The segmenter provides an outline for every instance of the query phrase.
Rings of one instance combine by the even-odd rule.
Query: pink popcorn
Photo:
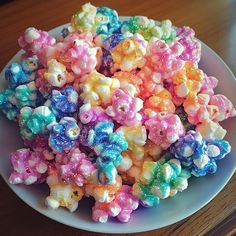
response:
[[[183,52],[181,53],[180,58],[185,61],[190,61],[193,63],[197,63],[200,61],[201,53],[201,44],[195,37],[194,38],[195,34],[194,30],[189,27],[185,27],[185,26],[181,28],[178,28],[177,31],[177,37],[179,38],[178,41],[184,48]]]
[[[211,97],[210,100],[209,105],[214,106],[216,106],[218,109],[211,115],[211,119],[217,122],[222,121],[230,117],[236,116],[236,110],[233,105],[231,101],[225,96],[220,94],[219,94]]]
[[[18,150],[11,154],[11,163],[14,170],[13,171],[10,176],[9,181],[12,184],[23,184],[28,185],[36,183],[40,183],[45,181],[47,174],[46,174],[48,167],[47,163],[44,159],[44,157],[41,153],[37,152],[30,151],[30,149],[23,148]]]
[[[168,79],[184,66],[184,61],[180,59],[179,58],[179,57],[183,51],[183,48],[181,44],[177,42],[174,42],[169,45],[170,44],[167,44],[161,40],[155,38],[149,41],[148,50],[146,57],[147,62],[146,65],[153,69],[155,72],[159,72],[161,75],[162,79]]]
[[[142,118],[140,114],[137,112],[142,109],[143,105],[143,101],[141,99],[133,97],[127,93],[120,89],[117,89],[112,95],[112,105],[108,107],[107,106],[106,113],[119,123],[123,125],[132,126],[140,123],[140,122]]]
[[[131,192],[132,188],[131,187],[127,185],[123,185],[122,187],[117,193],[114,200],[112,202],[108,203],[104,203],[96,202],[95,205],[92,210],[93,211],[92,216],[93,220],[96,221],[103,223],[107,222],[109,216],[110,217],[117,217],[119,221],[124,222],[128,222],[133,211],[138,208],[139,204],[139,201],[137,197],[133,196]]]
[[[86,103],[80,107],[79,114],[79,118],[81,122],[81,123],[86,124],[91,122],[95,122],[96,123],[105,120],[111,121],[112,120],[105,112],[100,106],[92,107],[90,103]]]
[[[210,94],[208,95],[213,96],[214,94],[214,90],[216,87],[218,83],[218,81],[215,77],[211,76],[207,76],[205,73],[204,76],[202,86],[200,92],[201,93],[206,94]]]
[[[210,117],[210,116],[208,108],[208,104],[210,100],[210,96],[207,94],[191,94],[191,95],[187,97],[183,104],[185,112],[187,113],[188,117],[188,121],[193,124],[197,124],[205,121],[211,118]],[[217,107],[214,107],[215,111],[218,110]]]
[[[27,28],[24,33],[18,40],[18,42],[21,48],[25,50],[27,54],[32,55],[34,54],[37,55],[41,54],[43,49],[44,49],[55,44],[56,43],[56,39],[51,36],[46,32],[44,31],[38,30],[32,27],[28,28]]]
[[[81,76],[92,71],[96,67],[97,63],[97,58],[96,56],[99,48],[97,47],[92,47],[84,40],[77,39],[75,40],[74,41],[73,46],[60,55],[59,60],[61,62],[65,65],[66,65],[67,69],[72,70],[76,75]]]
[[[85,154],[80,152],[79,148],[75,148],[70,151],[67,155],[67,163],[63,165],[60,166],[59,169],[61,179],[67,183],[72,184],[74,184],[80,187],[81,187],[86,183],[87,179],[95,169],[95,166],[90,162],[92,161],[88,160]]]
[[[153,142],[156,144],[161,146],[161,148],[166,149],[173,143],[177,141],[185,132],[184,127],[178,115],[174,114],[172,114],[158,113],[156,116],[150,119],[145,122],[145,125],[149,132],[148,138]]]

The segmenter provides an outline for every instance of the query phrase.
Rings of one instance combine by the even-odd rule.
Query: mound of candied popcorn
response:
[[[92,208],[92,220],[104,223],[110,218],[115,217],[122,222],[128,222],[132,213],[140,206],[151,207],[160,203],[164,199],[173,196],[188,188],[188,179],[193,176],[199,177],[215,173],[220,160],[230,152],[232,146],[224,139],[226,131],[219,122],[236,115],[236,111],[232,103],[223,95],[213,93],[218,81],[215,77],[205,74],[198,66],[201,55],[201,44],[195,37],[194,31],[188,27],[175,28],[169,20],[158,22],[143,16],[135,16],[124,21],[120,20],[116,11],[107,7],[96,7],[88,3],[73,15],[69,26],[63,29],[59,37],[55,38],[48,33],[31,27],[26,29],[18,41],[24,52],[21,56],[21,62],[13,63],[6,68],[5,73],[7,88],[0,92],[0,109],[9,119],[19,123],[21,136],[26,146],[10,154],[12,170],[9,180],[10,184],[47,184],[49,188],[49,196],[45,196],[45,204],[50,208],[66,207],[71,213],[76,210],[82,198],[94,198],[95,202]]]

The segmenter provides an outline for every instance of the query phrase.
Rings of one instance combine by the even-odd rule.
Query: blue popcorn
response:
[[[19,109],[16,107],[16,103],[15,94],[14,90],[10,89],[5,89],[4,91],[0,92],[0,109],[6,116],[9,120],[13,120],[16,121],[19,113]]]
[[[88,140],[88,144],[93,148],[95,152],[98,156],[96,162],[98,166],[98,179],[102,184],[115,183],[117,173],[116,166],[120,165],[122,161],[123,157],[120,153],[128,148],[128,144],[125,139],[121,134],[113,132],[114,124],[108,121],[102,121],[95,125],[94,128],[89,131]]]
[[[218,160],[219,160],[225,157],[231,151],[231,147],[229,143],[225,140],[221,139],[223,140],[216,140],[206,141],[208,149],[207,150],[208,155],[211,159]]]
[[[52,110],[56,117],[60,119],[66,116],[73,116],[74,113],[78,111],[79,105],[79,96],[78,94],[72,86],[68,86],[63,89],[59,91],[60,90],[54,90],[53,89],[51,98],[47,101],[45,105],[49,106],[51,110]]]
[[[40,94],[38,92],[34,81],[33,81],[26,84],[23,84],[16,87],[17,88],[6,89],[1,92],[0,93],[0,110],[6,115],[8,119],[12,120],[16,120],[21,108],[28,106],[34,108],[38,106],[43,104],[44,100]]]
[[[109,35],[111,34],[119,28],[120,24],[118,15],[116,11],[110,8],[106,7],[98,7],[97,9],[96,16],[96,20],[98,23],[98,25],[96,29],[97,34],[102,34]]]
[[[216,161],[223,158],[230,152],[231,148],[230,144],[224,140],[210,140],[206,141],[201,135],[201,134],[192,130],[187,132],[185,136],[180,138],[175,144],[171,146],[170,150],[173,155],[178,159],[179,159],[182,165],[190,170],[193,175],[198,177],[203,176],[217,172],[217,166]]]
[[[68,151],[75,146],[80,133],[80,129],[75,119],[71,117],[65,117],[61,119],[59,123],[53,123],[53,124],[49,126],[50,131],[49,140],[49,145],[52,149],[54,152],[61,153]]]
[[[37,100],[38,96],[38,92],[34,81],[30,82],[30,83],[17,86],[15,89],[16,106],[20,109],[23,107],[28,106],[32,107],[36,107]]]
[[[14,88],[18,86],[19,85],[27,83],[34,80],[35,78],[35,72],[39,67],[39,62],[37,57],[35,56],[31,56],[33,57],[29,57],[23,60],[21,64],[17,63],[13,63],[6,69],[5,74],[5,79],[8,81],[9,85],[10,88]]]

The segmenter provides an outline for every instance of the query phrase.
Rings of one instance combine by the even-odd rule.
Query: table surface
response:
[[[96,6],[108,6],[117,10],[120,15],[144,15],[153,19],[158,20],[169,18],[177,26],[187,25],[195,29],[198,38],[203,41],[221,56],[236,75],[236,1],[230,0],[196,0],[192,1],[186,0],[179,1],[175,0],[112,0],[108,1],[89,1]],[[71,15],[78,9],[84,1],[74,0],[66,1],[62,0],[38,1],[29,0],[13,1],[0,1],[0,33],[1,37],[0,58],[0,70],[19,49],[16,39],[21,35],[25,28],[32,26],[44,30],[49,30],[70,20]],[[199,211],[186,219],[164,228],[156,230],[133,235],[147,236],[170,235],[232,235],[236,234],[236,174],[215,199]],[[32,235],[32,231],[34,236],[49,235],[91,236],[96,234],[71,228],[49,219],[33,210],[19,199],[8,187],[0,177],[0,235]],[[97,234],[102,236],[106,234]]]

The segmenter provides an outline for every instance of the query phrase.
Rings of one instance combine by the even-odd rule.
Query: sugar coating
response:
[[[171,144],[176,142],[180,137],[184,135],[185,131],[182,123],[180,119],[177,115],[173,114],[170,114],[160,113],[158,114],[152,118],[148,119],[145,123],[145,125],[149,132],[148,138],[153,142],[158,145],[160,145],[163,149],[167,149]]]
[[[194,30],[189,27],[184,26],[177,29],[177,32],[178,42],[185,48],[180,56],[181,59],[185,61],[189,61],[193,63],[197,63],[200,61],[201,53],[201,43],[195,38],[195,34]]]
[[[109,217],[117,217],[120,222],[128,222],[130,218],[132,212],[137,209],[139,205],[139,201],[137,197],[133,196],[131,192],[132,188],[131,187],[127,185],[123,185],[120,190],[116,193],[115,197],[111,202],[107,203],[95,202],[95,204],[93,208],[92,209],[92,217],[94,221],[97,221],[101,223],[106,223]]]
[[[45,106],[40,106],[34,109],[31,108],[26,106],[27,107],[23,107],[20,111],[20,126],[21,130],[20,131],[23,139],[28,140],[29,140],[33,139],[36,135],[41,134],[47,134],[49,131],[47,127],[48,125],[53,123],[54,121],[55,123],[55,116],[49,108]]]
[[[85,124],[92,123],[97,123],[101,121],[108,120],[106,121],[111,121],[111,117],[109,117],[106,113],[104,109],[99,106],[97,106],[93,107],[90,103],[86,103],[82,105],[79,110],[79,118],[81,122],[81,123]]]
[[[48,168],[48,164],[43,155],[39,152],[34,152],[29,149],[25,148],[23,148],[11,153],[10,157],[13,170],[9,178],[9,182],[12,184],[20,184],[31,185],[31,184],[44,182],[46,178],[46,173]]]
[[[5,72],[5,78],[8,82],[9,83],[9,87],[14,88],[18,86],[19,85],[27,83],[33,81],[35,78],[35,72],[39,67],[39,62],[37,56],[31,56],[33,57],[29,57],[23,60],[21,64],[17,63],[13,63],[10,65],[8,67]]]
[[[74,147],[75,147],[76,143],[76,141],[78,138],[80,133],[80,129],[75,119],[71,117],[63,117],[60,121],[59,123],[54,122],[48,126],[48,129],[50,129],[49,141],[49,145],[52,149],[54,151],[59,153],[63,153],[65,151],[69,150]]]
[[[137,113],[142,109],[143,105],[143,101],[139,98],[132,97],[132,96],[120,89],[117,89],[112,95],[112,99],[111,106],[106,107],[106,113],[110,116],[116,121],[122,125],[133,126],[140,124],[142,117],[140,113]]]
[[[144,56],[146,53],[147,47],[147,43],[143,36],[139,34],[136,34],[133,36],[125,39],[120,42],[112,51],[112,58],[115,64],[114,65],[115,68],[120,69],[123,71],[130,71],[137,68],[141,68],[144,64],[145,63]]]
[[[62,118],[66,116],[73,116],[73,114],[79,110],[79,96],[77,92],[74,88],[73,86],[67,86],[61,90],[52,90],[52,95],[50,99],[49,98],[45,105],[47,105],[53,112],[58,119]]]
[[[93,106],[102,105],[100,106],[105,107],[111,103],[111,98],[112,92],[119,88],[120,86],[119,80],[118,80],[114,78],[105,77],[105,76],[97,72],[93,72],[81,78],[82,86],[82,91],[81,96],[84,103],[89,103]]]
[[[223,158],[230,152],[231,148],[230,144],[226,141],[222,139],[206,140],[202,137],[200,133],[199,133],[192,130],[187,132],[185,136],[180,138],[171,148],[171,152],[181,163],[184,166],[191,171],[192,174],[198,177],[201,176],[206,176],[204,175],[215,173],[217,169],[216,161]]]
[[[179,190],[181,192],[186,189],[188,185],[188,178],[190,177],[190,173],[186,170],[182,169],[181,166],[180,161],[175,159],[170,159],[169,161],[161,160],[157,162],[150,161],[146,161],[143,163],[140,181],[135,183],[132,188],[133,194],[141,200],[143,205],[149,207],[157,205],[159,203],[160,199],[164,199],[176,195]]]
[[[86,182],[87,184],[87,180],[95,169],[97,169],[95,167],[87,157],[86,154],[81,152],[78,148],[74,148],[67,154],[66,159],[64,156],[63,158],[65,163],[61,165],[60,165],[59,169],[60,177],[64,182],[81,187],[85,185]]]
[[[84,194],[84,190],[82,188],[61,182],[57,175],[55,174],[50,174],[47,178],[47,183],[50,189],[50,195],[46,198],[45,203],[49,208],[55,209],[59,207],[59,206],[67,208],[70,212],[74,212],[77,208],[78,206],[78,202],[80,201]]]
[[[88,144],[92,147],[94,151],[98,156],[96,161],[98,168],[98,178],[101,183],[106,184],[112,183],[116,180],[117,172],[116,168],[121,162],[123,158],[121,152],[127,149],[128,145],[125,138],[121,134],[117,132],[113,132],[114,123],[107,121],[101,121],[94,126],[94,128],[89,130],[88,137]]]
[[[27,54],[32,55],[39,55],[42,51],[43,49],[47,48],[47,47],[55,44],[56,43],[56,39],[54,38],[46,32],[45,31],[37,30],[37,29],[33,27],[30,27],[26,29],[24,33],[18,40],[18,42],[21,48],[25,50]]]

